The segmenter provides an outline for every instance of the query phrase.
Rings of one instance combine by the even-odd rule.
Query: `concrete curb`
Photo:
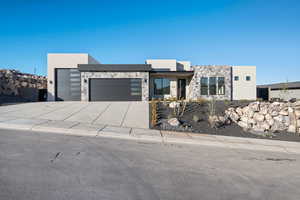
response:
[[[196,134],[180,132],[161,131],[157,130],[134,128],[118,127],[101,125],[83,124],[75,122],[68,122],[43,120],[27,119],[17,119],[0,122],[0,128],[5,129],[27,130],[60,134],[63,134],[75,136],[100,137],[142,141],[156,142],[164,144],[178,144],[199,145],[233,149],[257,150],[300,154],[300,143],[296,142],[279,141],[263,139],[244,138],[240,138],[228,136],[221,136],[202,134]]]

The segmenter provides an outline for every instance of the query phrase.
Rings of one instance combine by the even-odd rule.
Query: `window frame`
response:
[[[200,80],[200,95],[209,95],[209,78],[207,77],[201,77]],[[206,85],[204,86],[203,85],[203,80],[204,80]],[[206,91],[205,94],[203,91]],[[204,90],[202,89],[204,88]]]
[[[217,95],[217,77],[209,77],[209,87],[208,92],[209,90],[209,95]]]
[[[225,95],[225,77],[217,77],[217,95]],[[220,78],[222,80],[223,78],[222,86],[220,87]],[[223,92],[220,92],[220,89],[222,89],[223,87],[223,90],[221,90]]]
[[[217,96],[221,96],[225,95],[226,92],[225,77],[222,77],[212,76],[210,77],[200,77],[200,95],[214,96],[219,95]],[[221,87],[223,88],[222,92],[220,92],[219,84],[222,79],[223,79],[223,82]],[[214,83],[210,83],[213,81],[214,81]],[[203,85],[204,84],[206,85]],[[212,88],[214,89],[211,89]]]
[[[153,80],[154,88],[153,86],[154,90],[153,88],[154,95],[170,95],[170,79],[166,78],[154,78]],[[156,85],[156,80],[160,80],[159,81],[161,88],[160,90],[157,90]],[[159,91],[161,92],[158,92]]]

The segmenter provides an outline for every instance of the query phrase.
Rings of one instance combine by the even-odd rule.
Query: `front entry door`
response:
[[[180,99],[185,99],[186,97],[186,79],[178,79],[177,86],[179,87],[177,87],[178,89],[177,94],[177,98]]]

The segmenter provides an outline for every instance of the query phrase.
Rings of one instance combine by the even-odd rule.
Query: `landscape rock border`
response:
[[[275,132],[282,131],[286,131],[296,133],[300,133],[300,101],[292,102],[261,102],[257,101],[251,103],[247,106],[241,107],[232,107],[228,108],[225,112],[225,116],[230,119],[241,127],[252,132],[261,133]]]

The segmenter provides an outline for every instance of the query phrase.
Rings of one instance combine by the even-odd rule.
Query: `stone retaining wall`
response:
[[[292,103],[274,102],[273,103],[267,102],[255,102],[251,103],[247,106],[244,107],[230,108],[225,111],[226,116],[228,116],[232,121],[236,123],[241,127],[250,130],[258,132],[272,132],[281,131],[296,132],[300,133],[300,101]]]
[[[30,74],[28,74],[22,73],[16,70],[10,70],[0,69],[0,95],[12,95],[16,96],[20,95],[22,88],[30,88],[43,89],[47,89],[47,79],[45,76],[41,76]]]

